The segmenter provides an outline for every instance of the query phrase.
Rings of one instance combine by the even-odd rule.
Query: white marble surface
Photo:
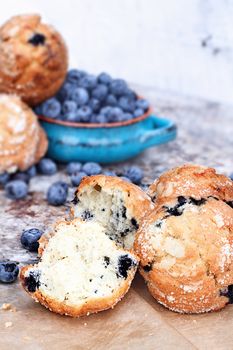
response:
[[[117,76],[126,78],[131,82],[188,95],[199,96],[212,100],[232,103],[233,79],[233,0],[94,0],[7,0],[0,3],[0,22],[4,21],[9,17],[17,13],[39,12],[62,32],[68,44],[70,51],[70,63],[74,66],[78,66],[94,73],[106,70]]]

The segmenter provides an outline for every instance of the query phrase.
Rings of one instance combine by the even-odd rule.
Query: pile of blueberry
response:
[[[91,123],[110,123],[127,121],[140,116],[144,114],[148,111],[149,105],[148,101],[144,99],[139,99],[134,91],[129,88],[126,82],[122,79],[113,79],[108,73],[102,73],[97,76],[89,74],[84,71],[74,69],[70,69],[67,74],[66,80],[56,96],[47,100],[41,104],[35,107],[35,111],[38,115],[42,115],[49,118],[72,122]]]
[[[71,162],[66,167],[66,172],[70,179],[70,183],[69,184],[63,181],[58,181],[52,184],[48,189],[46,198],[49,204],[56,206],[64,205],[67,201],[69,186],[78,186],[83,178],[87,176],[102,174],[110,176],[120,176],[123,180],[137,184],[142,186],[141,181],[143,177],[143,172],[138,166],[132,166],[118,173],[108,170],[103,170],[100,164],[93,162],[89,162],[82,164],[78,162]],[[0,188],[4,187],[6,197],[15,200],[24,199],[28,194],[29,185],[30,179],[38,174],[45,175],[52,175],[56,173],[58,169],[57,164],[52,160],[48,158],[42,158],[37,166],[33,166],[25,172],[19,172],[10,176],[9,174],[5,173],[0,175]]]

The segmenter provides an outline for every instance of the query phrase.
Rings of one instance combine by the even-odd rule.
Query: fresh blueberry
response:
[[[22,232],[21,239],[21,243],[23,247],[32,252],[36,252],[38,251],[39,245],[38,241],[41,237],[42,235],[42,231],[36,228],[30,228],[32,229],[25,230]]]
[[[15,281],[16,280],[19,273],[19,268],[15,262],[10,262],[10,261],[8,262],[0,262],[0,282],[5,283],[11,283]]]
[[[58,92],[56,96],[59,101],[62,102],[63,102],[68,99],[68,100],[72,98],[71,97],[74,87],[74,85],[68,82],[67,82],[64,84],[63,85]]]
[[[71,95],[71,99],[77,103],[79,105],[77,106],[82,106],[86,104],[87,103],[89,99],[89,95],[87,90],[81,87],[76,87],[73,91]]]
[[[19,180],[23,181],[28,184],[30,180],[30,177],[28,173],[26,172],[18,172],[14,174],[13,174],[11,178],[11,180]]]
[[[132,182],[128,177],[124,176],[120,176],[120,178],[124,181],[131,183]]]
[[[85,176],[87,176],[87,174],[85,172],[81,171],[80,172],[74,173],[71,175],[71,182],[73,186],[79,186],[80,183]]]
[[[78,83],[80,80],[81,79],[87,74],[85,71],[74,69],[70,69],[72,70],[69,70],[67,74],[66,81],[72,84],[78,84]]]
[[[89,102],[89,104],[90,108],[94,111],[92,112],[97,112],[99,111],[101,106],[101,102],[97,99],[95,98],[91,98]]]
[[[100,114],[108,118],[109,116],[109,114],[112,108],[111,106],[106,106],[102,108],[101,107]]]
[[[81,170],[82,164],[78,162],[71,162],[67,165],[66,170],[66,171],[68,175],[73,175],[71,174],[76,173],[80,171]]]
[[[124,80],[120,79],[115,79],[111,82],[110,86],[110,90],[113,95],[117,96],[121,96],[127,93],[128,89],[127,84]]]
[[[41,104],[39,105],[35,107],[34,106],[34,111],[37,115],[41,115],[42,113],[42,105]]]
[[[0,187],[2,186],[6,186],[4,185],[9,181],[10,177],[10,176],[9,174],[5,172],[5,173],[0,174]]]
[[[96,87],[97,85],[97,77],[96,77],[93,75],[87,74],[89,75],[84,76],[79,82],[79,86],[84,88],[90,90]]]
[[[28,186],[24,181],[20,180],[12,180],[14,181],[10,181],[5,185],[5,189],[6,197],[12,199],[22,199],[26,197],[28,193]]]
[[[108,121],[111,122],[117,122],[121,121],[122,115],[123,117],[123,112],[121,108],[117,107],[110,107],[110,109],[108,113]]]
[[[44,175],[51,175],[55,174],[57,170],[57,166],[55,162],[52,160],[48,158],[44,158],[42,159],[41,159],[37,166],[39,173],[43,174]]]
[[[93,121],[93,122],[101,124],[104,124],[108,122],[106,115],[100,114],[95,117],[95,121]]]
[[[110,176],[117,176],[115,172],[113,171],[107,170],[103,172],[103,175]]]
[[[229,176],[232,181],[233,181],[233,173],[231,173],[230,176]]]
[[[64,102],[62,108],[62,112],[65,120],[70,121],[78,121],[77,112],[77,106],[76,102],[69,100],[68,100]]]
[[[128,88],[127,89],[124,95],[125,96],[129,99],[132,100],[136,101],[137,97],[136,93],[132,90]]]
[[[49,118],[53,118],[54,119],[58,117],[61,113],[61,105],[59,101],[55,98],[50,98],[42,104],[42,114],[47,117]]]
[[[68,190],[68,186],[65,182],[61,181],[57,181],[59,182],[56,182],[50,186],[47,192],[47,199],[48,203],[55,206],[59,206],[65,204],[66,200],[67,200]]]
[[[131,113],[134,111],[135,107],[135,102],[129,98],[124,96],[120,97],[120,98],[118,102],[120,108],[121,107],[123,110],[123,111]]]
[[[144,114],[144,110],[140,108],[136,108],[133,114],[135,118],[142,116]]]
[[[138,99],[135,104],[137,108],[140,108],[144,110],[145,111],[147,111],[149,107],[149,102],[147,100],[143,99]]]
[[[120,118],[120,121],[127,121],[133,119],[133,115],[130,113],[126,112],[122,114]]]
[[[104,73],[100,73],[97,78],[99,83],[103,84],[108,85],[110,84],[112,80],[111,76],[107,73],[103,72]]]
[[[77,115],[81,122],[89,122],[92,112],[92,109],[88,106],[83,106],[79,108],[77,112]]]
[[[106,98],[105,102],[106,104],[106,106],[117,106],[118,103],[117,99],[113,94],[109,94]]]
[[[96,88],[93,89],[92,93],[92,97],[98,99],[100,101],[106,100],[105,99],[108,93],[108,87],[106,85],[102,84],[98,84]]]
[[[140,183],[143,177],[143,173],[142,169],[137,166],[132,166],[126,170],[124,174],[124,175],[130,179],[133,183],[138,184]]]
[[[93,162],[88,162],[84,164],[82,168],[82,172],[83,170],[87,175],[92,176],[90,175],[95,175],[100,174],[102,170],[101,166],[97,163]]]
[[[35,177],[37,173],[37,170],[35,165],[31,166],[27,171],[27,175],[28,174],[30,178]]]

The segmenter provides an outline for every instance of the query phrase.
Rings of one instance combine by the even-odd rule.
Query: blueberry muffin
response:
[[[207,198],[209,195],[229,202],[233,201],[233,181],[224,175],[216,173],[215,169],[196,165],[186,164],[179,167],[171,169],[160,176],[149,188],[149,194],[151,197],[157,204],[166,202],[168,197],[186,196],[190,196],[196,199]]]
[[[99,224],[95,222],[84,222],[78,218],[70,222],[63,221],[56,224],[53,235],[45,246],[41,260],[37,265],[24,267],[21,271],[21,278],[23,286],[28,293],[37,301],[54,312],[75,317],[86,315],[114,307],[123,297],[129,288],[136,271],[138,263],[137,257],[133,254],[122,248],[117,247],[114,241],[110,240],[104,228]]]
[[[41,16],[36,15],[22,15],[14,17],[7,21],[0,29],[0,92],[17,94],[26,102],[31,105],[35,105],[52,96],[56,93],[64,81],[68,64],[68,58],[66,46],[61,36],[55,29],[48,25],[41,22]]]
[[[23,171],[27,169],[37,162],[43,157],[47,150],[48,142],[45,133],[39,124],[36,116],[30,108],[20,100],[19,96],[0,94],[0,160],[0,174],[6,172],[11,173],[18,170]]]
[[[129,249],[133,248],[133,246],[135,235],[138,229],[143,222],[144,217],[148,215],[148,213],[154,209],[154,205],[148,196],[138,186],[124,181],[117,177],[101,175],[95,175],[97,176],[85,177],[82,181],[75,194],[71,211],[73,217],[79,217],[87,221],[93,221],[101,223],[105,228],[107,233],[111,239],[124,248]]]
[[[135,242],[135,251],[140,259],[140,271],[146,282],[150,292],[157,301],[171,310],[181,313],[200,313],[219,310],[229,303],[233,303],[233,210],[231,206],[223,201],[213,197],[196,199],[188,196],[180,196],[176,198],[170,198],[163,206],[151,213],[138,233]]]

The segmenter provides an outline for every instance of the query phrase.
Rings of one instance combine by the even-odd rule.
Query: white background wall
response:
[[[137,83],[183,94],[198,96],[217,101],[233,103],[233,0],[228,0],[0,0],[0,22],[4,22],[8,17],[20,13],[39,12],[44,16],[45,20],[53,24],[61,31],[67,42],[70,50],[70,66],[84,68],[90,72],[97,73],[104,70],[117,77],[122,77],[131,82]]]

